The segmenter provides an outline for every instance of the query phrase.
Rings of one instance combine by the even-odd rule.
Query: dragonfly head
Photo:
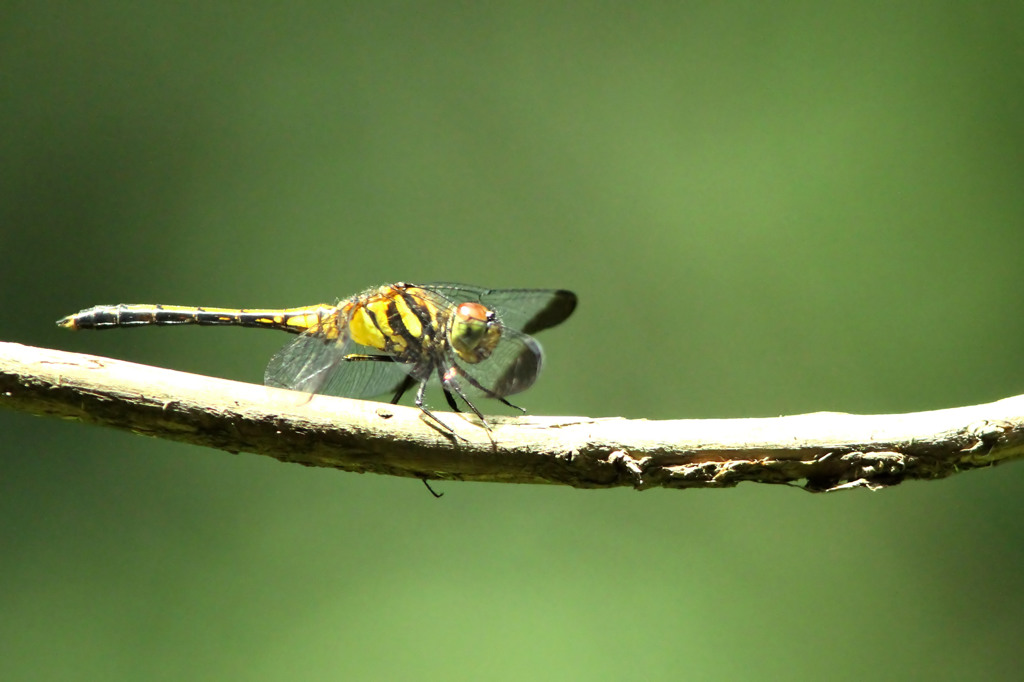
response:
[[[494,312],[480,303],[464,302],[457,307],[449,334],[451,345],[462,360],[470,364],[475,364],[488,359],[501,337],[501,326]]]

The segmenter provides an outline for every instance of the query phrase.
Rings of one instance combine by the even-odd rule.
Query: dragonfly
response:
[[[543,349],[531,335],[564,322],[577,307],[577,295],[563,289],[491,289],[455,283],[417,284],[398,282],[369,289],[336,303],[281,309],[246,309],[126,304],[92,307],[57,321],[58,326],[71,329],[106,329],[155,325],[239,326],[281,330],[298,335],[271,358],[264,375],[265,385],[312,394],[323,394],[354,398],[368,398],[391,393],[394,404],[416,385],[415,403],[425,417],[453,436],[455,432],[425,404],[426,387],[436,379],[452,411],[460,412],[460,399],[491,433],[490,425],[473,400],[482,395],[524,412],[506,399],[531,387],[541,372]]]

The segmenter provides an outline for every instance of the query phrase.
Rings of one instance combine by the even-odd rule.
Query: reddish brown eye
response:
[[[486,322],[488,318],[488,309],[480,303],[466,302],[459,305],[457,312],[457,316],[460,321],[473,322]]]
[[[475,364],[487,359],[500,339],[501,329],[496,320],[494,313],[482,304],[474,302],[464,302],[456,308],[449,332],[449,341],[460,358],[467,363]]]

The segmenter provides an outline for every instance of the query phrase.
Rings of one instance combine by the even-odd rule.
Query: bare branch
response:
[[[856,415],[824,412],[779,418],[659,421],[570,417],[487,418],[493,429],[493,443],[475,418],[448,413],[441,416],[459,435],[456,439],[425,422],[416,408],[323,396],[305,397],[294,392],[173,371],[104,358],[0,342],[0,406],[37,414],[73,419],[233,452],[250,452],[304,465],[430,479],[562,484],[585,488],[621,486],[684,488],[733,486],[742,481],[799,485],[811,491],[885,487],[910,479],[931,479],[1024,456],[1024,395],[989,404],[902,415]]]

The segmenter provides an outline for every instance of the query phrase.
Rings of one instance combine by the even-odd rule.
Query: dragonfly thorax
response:
[[[464,302],[458,306],[453,316],[449,332],[449,339],[452,347],[460,358],[467,363],[476,364],[487,359],[499,342],[501,335],[501,326],[494,312],[480,303]]]

